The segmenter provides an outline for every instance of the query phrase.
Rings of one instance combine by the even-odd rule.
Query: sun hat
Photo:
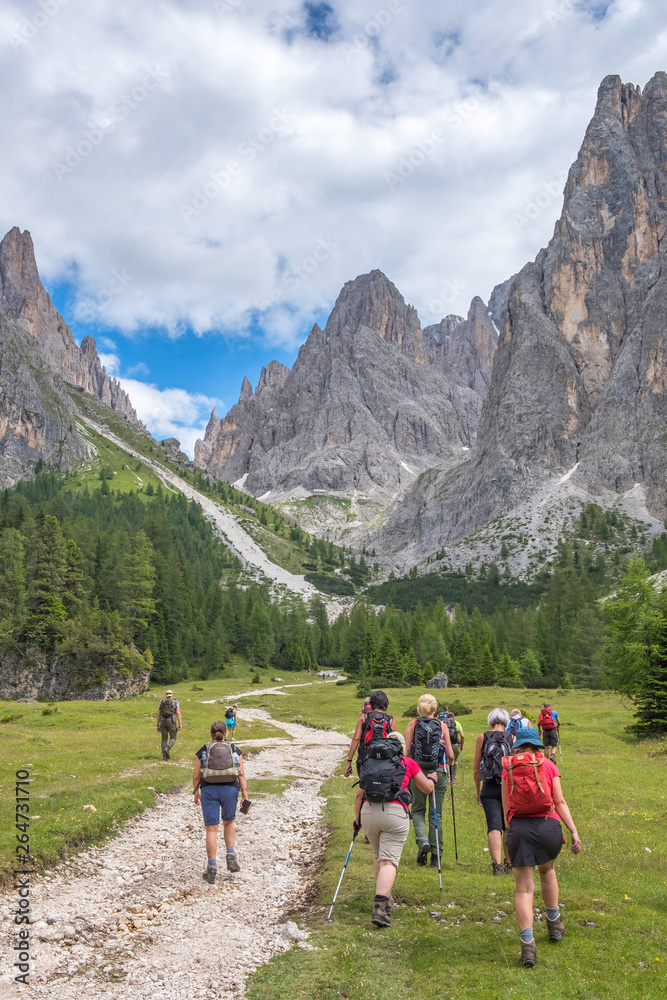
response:
[[[516,736],[513,748],[514,749],[521,745],[528,744],[543,747],[544,745],[540,739],[538,731],[532,727],[522,727],[517,730],[515,736]]]
[[[166,696],[169,696],[173,694],[173,691],[170,689],[169,688],[166,692]]]
[[[388,733],[388,738],[394,738],[400,741],[402,745],[403,749],[405,749],[405,740],[404,735],[397,731],[392,731]]]

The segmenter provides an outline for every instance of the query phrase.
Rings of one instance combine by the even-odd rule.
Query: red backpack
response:
[[[541,723],[544,730],[551,730],[555,728],[555,724],[551,708],[544,708],[541,713],[540,716]]]
[[[357,766],[368,754],[368,749],[375,740],[387,738],[391,730],[392,717],[385,713],[375,710],[371,710],[365,717],[362,727],[362,732],[358,749]]]
[[[545,756],[539,750],[537,753],[525,752],[506,757],[502,761],[507,784],[508,811],[517,816],[533,816],[552,813],[554,807],[552,793],[546,790],[540,779],[540,769],[544,766]]]

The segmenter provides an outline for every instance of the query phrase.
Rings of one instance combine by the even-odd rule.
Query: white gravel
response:
[[[245,760],[251,800],[253,777],[298,776],[281,796],[257,797],[248,816],[238,813],[236,849],[241,871],[232,875],[224,870],[213,887],[201,880],[205,864],[204,831],[200,809],[193,804],[189,769],[173,767],[175,781],[188,785],[174,794],[159,795],[155,806],[127,824],[119,836],[105,845],[83,852],[34,883],[31,936],[35,946],[29,988],[13,983],[10,962],[5,960],[0,978],[0,997],[51,997],[74,1000],[84,997],[131,1000],[172,1000],[244,996],[246,978],[274,954],[295,946],[309,948],[306,932],[284,919],[301,905],[324,846],[321,825],[325,798],[317,796],[322,784],[340,762],[350,742],[341,734],[273,720],[265,711],[246,709],[243,716],[271,721],[293,737],[287,745],[282,739]],[[11,891],[0,898],[0,946],[7,957],[15,943],[14,896]],[[225,851],[220,831],[218,856],[224,866]]]

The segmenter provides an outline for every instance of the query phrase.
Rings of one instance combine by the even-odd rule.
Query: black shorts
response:
[[[501,785],[491,781],[483,781],[480,796],[486,817],[487,827],[487,832],[498,831],[503,831],[505,828],[502,804],[502,790]]]
[[[556,728],[549,730],[542,730],[542,741],[545,746],[549,746],[556,747],[558,743],[558,737]]]
[[[563,843],[563,834],[560,822],[554,818],[532,817],[513,817],[506,833],[506,847],[513,867],[532,867],[545,864],[556,859],[561,850]]]

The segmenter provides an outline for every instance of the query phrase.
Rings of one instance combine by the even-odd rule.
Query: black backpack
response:
[[[403,762],[403,753],[400,741],[392,738],[381,738],[371,742],[367,747],[362,760],[358,762],[359,784],[363,791],[365,799],[372,803],[383,803],[397,800],[408,807],[412,799],[407,790],[400,790],[406,774],[406,766]]]
[[[451,745],[453,746],[460,743],[460,736],[454,719],[449,719],[443,716],[440,716],[447,726],[449,732]]]
[[[414,723],[413,741],[411,755],[423,770],[434,770],[439,764],[442,735],[442,727],[439,719],[425,718],[418,718]]]
[[[233,719],[234,717],[234,709],[231,707],[226,710],[225,715],[225,719]]]
[[[392,717],[382,712],[376,711],[372,711],[367,714],[362,726],[362,731],[358,749],[357,762],[357,769],[359,769],[359,764],[365,757],[371,744],[378,740],[386,739],[391,731],[391,727]]]
[[[176,709],[174,702],[170,697],[160,702],[159,709],[161,719],[167,720],[174,717]]]
[[[500,784],[502,775],[502,758],[510,755],[511,741],[506,732],[497,730],[485,733],[482,749],[482,756],[479,772],[481,780]]]

